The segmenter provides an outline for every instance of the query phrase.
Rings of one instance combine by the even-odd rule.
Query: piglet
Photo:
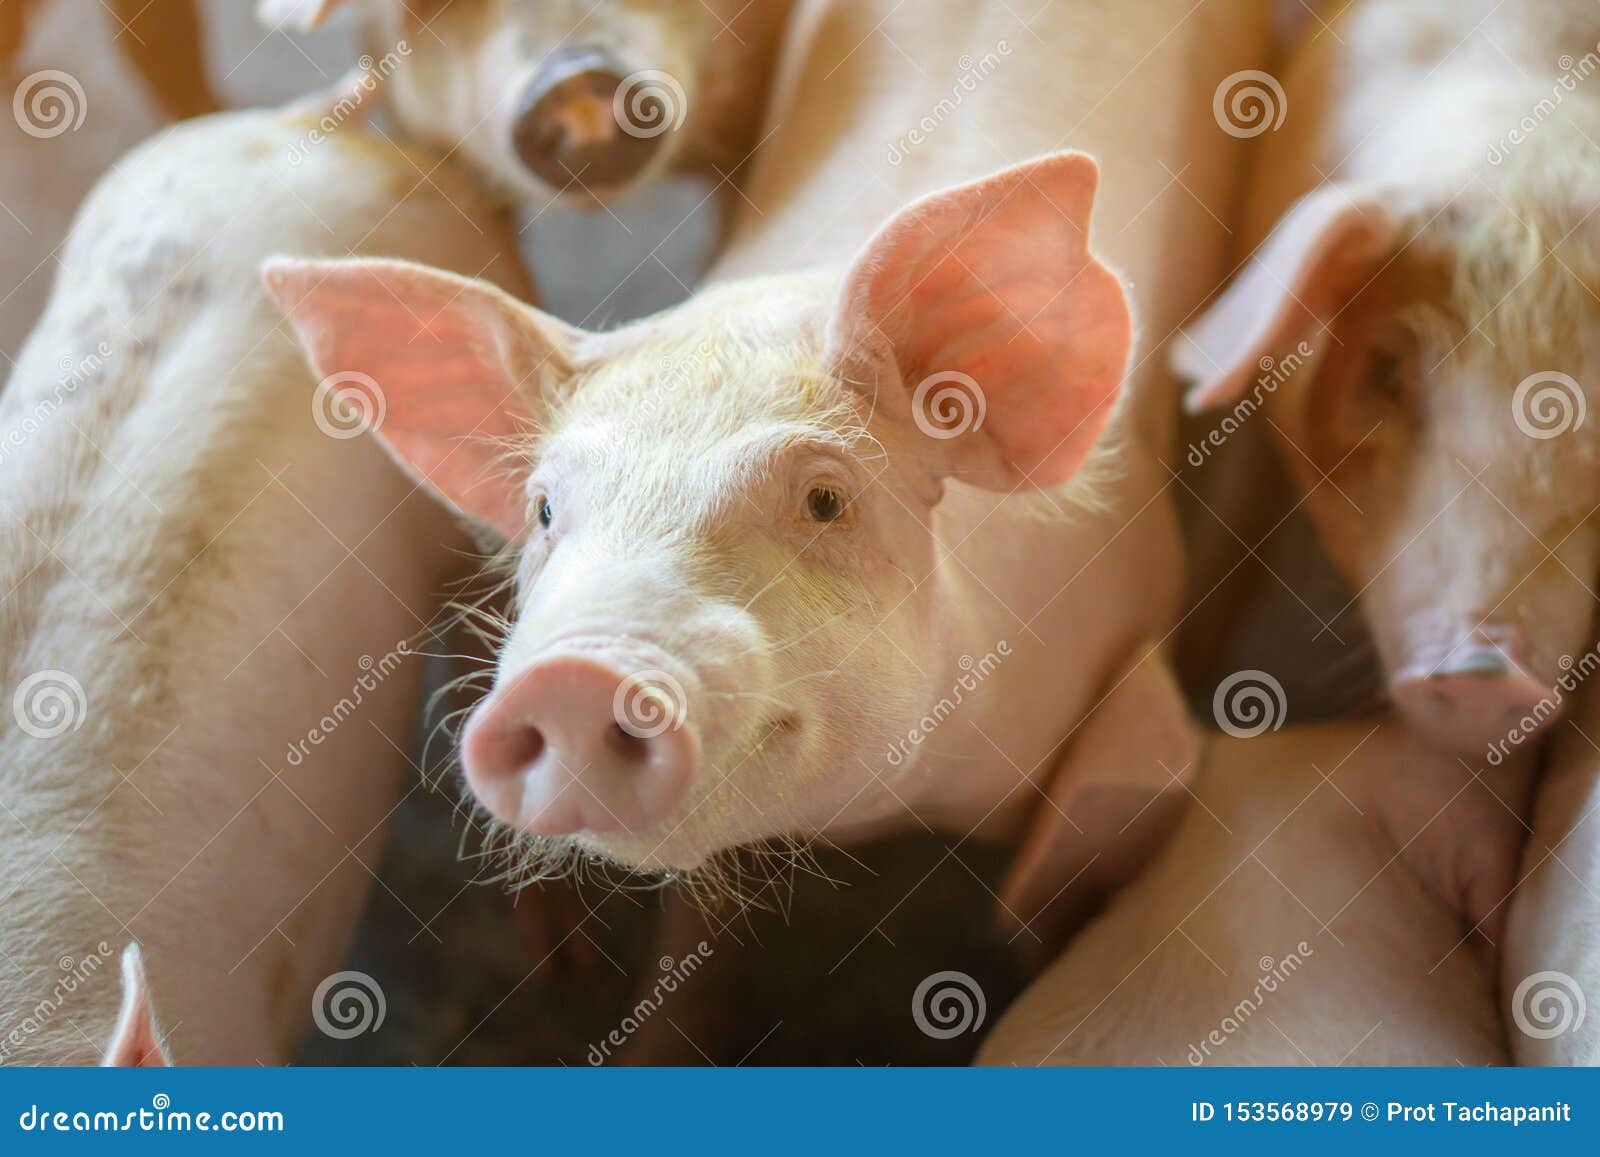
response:
[[[1269,112],[1282,128],[1260,133],[1245,236],[1262,241],[1227,290],[1174,347],[1177,368],[1194,381],[1188,404],[1212,410],[1214,428],[1191,446],[1191,463],[1225,474],[1254,438],[1272,436],[1327,554],[1361,603],[1394,704],[1410,726],[1442,748],[1469,756],[1505,758],[1563,711],[1565,672],[1588,657],[1600,556],[1600,528],[1591,517],[1600,499],[1600,425],[1585,418],[1600,373],[1599,232],[1591,211],[1600,192],[1600,97],[1572,71],[1600,62],[1600,16],[1593,6],[1546,0],[1514,5],[1359,0],[1343,7],[1329,28],[1313,27],[1284,74]],[[1276,515],[1259,475],[1237,508],[1220,505],[1224,540],[1253,547]]]
[[[979,1063],[1044,1065],[1475,1065],[1508,1063],[1495,988],[1496,960],[1510,948],[1502,930],[1520,859],[1531,765],[1527,758],[1476,771],[1425,745],[1392,719],[1287,729],[1246,739],[1219,736],[1209,742],[1193,806],[1162,853],[1007,1011],[985,1043]]]
[[[1236,5],[1150,4],[1108,41],[1099,12],[1059,5],[1028,19],[979,2],[946,4],[947,24],[899,4],[813,0],[798,9],[777,87],[774,128],[711,286],[683,305],[609,333],[583,331],[472,282],[400,262],[273,261],[265,275],[321,372],[360,371],[383,383],[390,405],[380,436],[399,460],[467,516],[500,532],[514,557],[517,613],[498,659],[497,686],[466,726],[461,753],[473,794],[519,843],[529,873],[557,872],[592,858],[716,879],[717,853],[744,843],[862,839],[911,827],[1021,844],[1002,904],[1023,925],[1067,891],[1118,877],[1159,833],[1191,765],[1192,731],[1160,646],[1176,614],[1182,563],[1161,463],[1175,397],[1151,349],[1200,301],[1221,261],[1222,227],[1191,194],[1227,201],[1233,154],[1198,101],[1253,44]],[[906,135],[964,73],[985,73],[963,91],[962,118],[931,140]],[[1098,236],[1145,293],[1144,333],[1137,336],[1122,279],[1095,251]],[[1102,176],[1112,191],[1113,227],[1090,224]],[[1055,147],[1066,135],[1104,160]],[[1103,439],[1106,468],[1084,468]]]
[[[453,152],[457,150],[508,197],[524,205],[542,206],[559,193],[606,202],[671,171],[689,170],[730,178],[755,149],[778,40],[791,0],[670,0],[648,4],[596,4],[561,0],[261,0],[257,14],[270,26],[310,30],[340,7],[365,9],[372,58],[383,61],[379,80],[395,117],[411,135]]]
[[[354,982],[376,1010],[383,978],[335,979],[314,1013],[312,995],[334,972],[353,932],[405,771],[431,617],[468,544],[362,431],[382,412],[383,396],[357,377],[316,381],[255,276],[264,253],[284,243],[337,256],[367,249],[455,265],[522,291],[505,230],[471,183],[431,154],[400,151],[352,123],[327,131],[338,92],[285,111],[240,113],[190,122],[140,147],[106,176],[86,201],[64,246],[53,295],[0,397],[0,688],[0,937],[7,964],[0,982],[0,1048],[6,1061],[61,1063],[171,1059],[186,1064],[284,1063],[313,1019],[345,1031]],[[134,942],[120,984],[117,959]]]

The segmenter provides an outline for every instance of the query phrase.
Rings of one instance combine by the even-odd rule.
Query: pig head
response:
[[[1399,711],[1413,728],[1437,745],[1478,757],[1531,734],[1559,715],[1573,677],[1567,673],[1589,647],[1600,557],[1597,421],[1587,416],[1600,375],[1595,228],[1583,225],[1584,205],[1533,195],[1518,181],[1505,188],[1473,187],[1444,200],[1400,190],[1328,184],[1298,201],[1223,295],[1174,348],[1177,370],[1194,380],[1190,407],[1231,407],[1234,420],[1269,423],[1327,554],[1360,600]]]
[[[499,656],[496,687],[467,722],[461,748],[467,780],[480,803],[556,870],[570,857],[597,854],[644,869],[694,869],[718,851],[748,842],[839,831],[903,811],[929,789],[914,760],[887,770],[881,754],[929,709],[958,608],[944,605],[932,510],[952,483],[1008,492],[1063,485],[1079,470],[1118,396],[1133,333],[1123,288],[1086,246],[1097,170],[1086,156],[1060,153],[918,201],[886,223],[845,273],[735,281],[614,333],[583,333],[478,283],[397,262],[275,260],[265,274],[320,373],[357,370],[378,381],[387,403],[379,434],[401,463],[463,512],[499,532],[515,557],[515,614]],[[927,396],[961,381],[981,389],[984,421],[943,428]]]
[[[267,24],[311,29],[341,7],[366,9],[370,20],[369,50],[391,108],[408,131],[438,147],[460,150],[510,196],[520,200],[547,200],[561,192],[601,201],[678,168],[716,163],[727,174],[753,149],[765,102],[761,98],[790,0],[618,0],[604,5],[566,0],[262,0],[258,14]]]

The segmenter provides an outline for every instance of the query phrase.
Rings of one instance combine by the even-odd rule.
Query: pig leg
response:
[[[1501,977],[1503,998],[1510,1003],[1507,1026],[1514,1058],[1519,1065],[1600,1065],[1600,752],[1575,723],[1553,745],[1549,766],[1539,787],[1533,819],[1533,832],[1524,854],[1523,879],[1512,902]]]
[[[148,84],[157,103],[168,116],[180,120],[217,111],[220,106],[211,89],[205,63],[204,31],[194,0],[113,0],[111,7],[118,24],[115,38],[125,56]]]
[[[1000,892],[1003,915],[1047,949],[1086,914],[1087,904],[1132,876],[1170,831],[1186,797],[1183,789],[1194,772],[1200,745],[1181,693],[1159,648],[1139,647],[1137,659],[1117,674],[1097,706],[1069,739],[1064,756],[1044,787],[1044,797]]]

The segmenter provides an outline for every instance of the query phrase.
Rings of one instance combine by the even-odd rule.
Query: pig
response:
[[[1509,1055],[1495,988],[1496,960],[1514,944],[1504,934],[1507,904],[1517,880],[1533,766],[1526,753],[1497,767],[1463,765],[1391,719],[1341,721],[1243,738],[1217,736],[1208,742],[1193,806],[1158,857],[1006,1012],[983,1045],[978,1063],[996,1065],[1504,1065]]]
[[[213,113],[220,107],[207,76],[203,28],[194,0],[108,0],[105,5],[114,22],[111,31],[117,45],[148,86],[160,109],[173,120]],[[38,7],[38,0],[8,0],[0,5],[0,65],[10,66],[24,45],[28,13]],[[42,88],[34,86],[22,90],[28,100],[45,99]],[[47,126],[55,124],[48,102],[40,115]]]
[[[507,197],[536,211],[564,192],[586,202],[612,201],[670,171],[700,171],[730,180],[756,147],[773,59],[791,0],[629,0],[604,6],[560,0],[262,0],[257,13],[269,25],[310,30],[344,5],[367,9],[374,55],[396,63],[383,84],[395,118],[412,136],[453,152],[457,149]]]
[[[1600,17],[1593,6],[1543,0],[1520,5],[1364,0],[1344,6],[1326,32],[1318,24],[1289,62],[1270,112],[1283,127],[1259,133],[1243,238],[1255,251],[1222,295],[1173,347],[1174,365],[1193,382],[1189,406],[1218,409],[1229,432],[1222,445],[1194,443],[1205,471],[1245,470],[1231,486],[1243,504],[1221,507],[1224,540],[1252,550],[1275,515],[1267,476],[1245,463],[1270,436],[1326,554],[1359,603],[1382,667],[1384,692],[1411,727],[1442,748],[1475,758],[1533,735],[1562,713],[1561,676],[1592,643],[1594,586],[1600,565],[1596,423],[1583,421],[1600,371],[1595,285],[1600,283],[1600,233],[1589,219],[1597,190],[1594,140],[1600,131],[1600,99],[1573,79],[1600,65]]]
[[[1551,734],[1534,807],[1518,891],[1512,901],[1501,986],[1513,1060],[1520,1065],[1600,1065],[1600,904],[1600,761],[1595,742],[1600,733],[1600,698],[1592,689],[1579,696],[1573,716]]]
[[[470,545],[361,430],[382,400],[356,382],[317,383],[255,275],[263,256],[285,243],[333,255],[375,251],[447,264],[526,293],[507,230],[467,176],[428,152],[400,150],[351,122],[328,134],[319,127],[344,92],[278,111],[238,112],[184,123],[134,150],[88,196],[65,243],[52,296],[0,396],[0,745],[0,944],[0,1047],[7,1062],[273,1064],[288,1061],[313,1015],[344,1030],[352,1002],[381,1000],[381,977],[329,980],[347,948],[404,778],[431,622]]]
[[[469,788],[506,834],[527,878],[608,863],[673,875],[701,893],[738,887],[718,853],[756,843],[800,857],[806,840],[859,841],[910,826],[1020,845],[1000,897],[1020,936],[1068,889],[1119,877],[1139,844],[1165,831],[1191,763],[1193,733],[1161,648],[1176,616],[1183,571],[1162,461],[1176,400],[1155,350],[1216,282],[1225,232],[1206,204],[1227,205],[1237,154],[1195,98],[1258,48],[1249,5],[1158,3],[1120,14],[1113,40],[1093,6],[1055,6],[1025,20],[987,3],[950,3],[938,23],[897,4],[815,0],[793,14],[770,135],[710,285],[681,306],[607,333],[583,331],[474,282],[402,262],[273,260],[264,275],[321,373],[355,370],[383,383],[389,409],[378,434],[396,457],[459,511],[504,536],[517,593],[492,692],[467,723],[460,748]],[[1090,212],[1103,178],[1114,214],[1091,250]],[[1143,288],[1136,336],[1121,276]],[[1113,449],[1087,471],[1093,501],[1076,501],[1095,444]]]

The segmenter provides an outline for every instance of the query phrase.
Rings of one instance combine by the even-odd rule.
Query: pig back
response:
[[[109,1032],[119,996],[115,956],[130,939],[143,944],[158,1017],[180,1064],[286,1061],[310,1014],[310,990],[336,966],[359,910],[406,759],[428,623],[443,585],[460,564],[458,532],[361,431],[381,405],[381,385],[352,401],[319,389],[261,287],[257,267],[272,252],[383,253],[488,274],[521,291],[504,232],[473,189],[430,156],[401,152],[349,125],[330,132],[311,106],[294,113],[242,112],[188,123],[138,148],[102,180],[76,218],[48,306],[0,399],[0,579],[11,594],[0,611],[0,667],[14,708],[0,716],[0,862],[5,866],[0,928],[11,966],[0,986],[6,1060],[94,1062]]]

